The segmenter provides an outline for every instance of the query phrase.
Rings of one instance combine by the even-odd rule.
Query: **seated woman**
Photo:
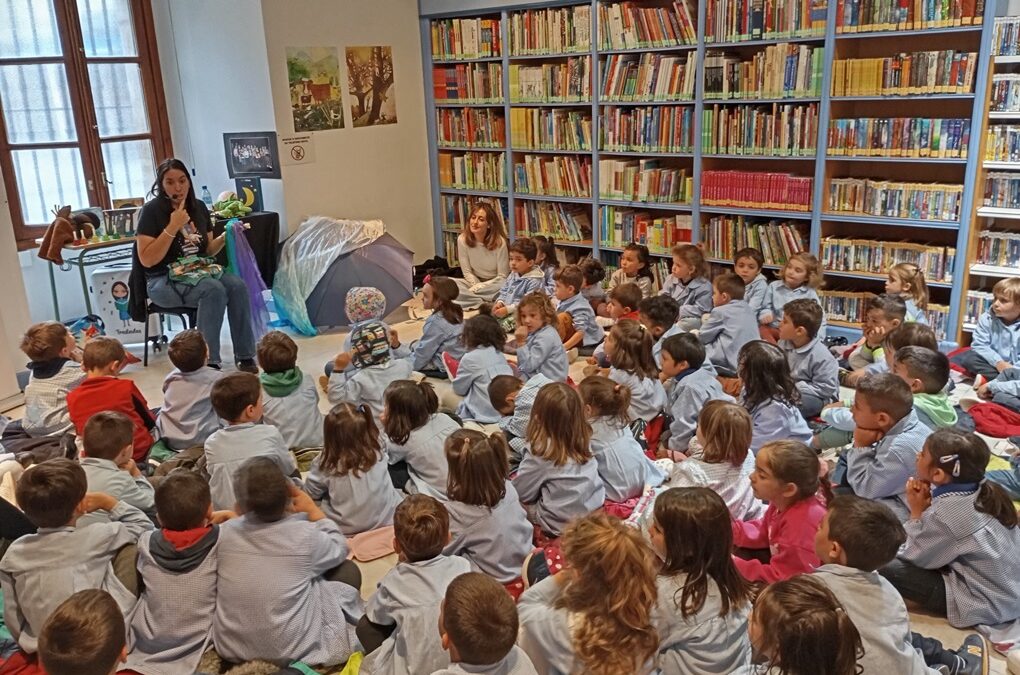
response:
[[[251,321],[251,310],[247,287],[241,278],[226,271],[219,279],[206,278],[193,285],[174,281],[169,278],[168,267],[180,258],[191,255],[215,256],[225,245],[224,235],[213,238],[209,213],[204,203],[197,199],[185,164],[179,159],[171,158],[163,161],[157,168],[157,177],[150,193],[155,197],[142,207],[137,228],[137,251],[139,260],[145,269],[148,296],[152,302],[165,307],[182,307],[197,308],[197,328],[202,334],[209,348],[208,364],[217,368],[221,367],[220,336],[224,313],[227,312],[235,361],[239,369],[258,373],[255,361],[255,343]]]
[[[507,237],[501,217],[491,205],[485,202],[479,202],[473,206],[468,225],[457,238],[458,256],[464,279],[455,279],[461,291],[455,302],[465,309],[474,309],[484,302],[490,302],[494,300],[510,272]]]

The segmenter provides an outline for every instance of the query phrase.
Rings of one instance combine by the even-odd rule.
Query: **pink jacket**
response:
[[[820,498],[812,497],[797,502],[781,513],[773,503],[769,505],[763,518],[744,522],[732,521],[734,546],[751,549],[769,548],[771,555],[770,561],[766,563],[734,557],[734,562],[741,575],[750,581],[763,581],[769,583],[785,579],[797,574],[810,572],[821,563],[814,552],[814,537],[826,512],[826,507]]]

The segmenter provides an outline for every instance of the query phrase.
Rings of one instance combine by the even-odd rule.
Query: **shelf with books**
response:
[[[470,61],[480,62],[500,59],[502,36],[500,15],[496,13],[481,17],[453,18],[432,21],[430,25],[431,41],[431,52],[433,63],[446,63]]]
[[[439,202],[443,230],[460,232],[467,226],[473,209],[480,203],[486,203],[494,207],[497,212],[503,215],[504,220],[506,219],[508,202],[506,198],[487,197],[478,195],[452,194],[440,194]]]
[[[477,63],[442,65],[433,65],[432,70],[432,93],[436,104],[468,105],[475,104],[502,104],[504,99],[502,91],[503,63]]]
[[[591,208],[561,201],[555,202],[529,200],[516,199],[514,203],[513,214],[515,233],[519,236],[545,235],[554,239],[558,245],[572,244],[578,246],[592,246],[592,233]]]
[[[762,156],[787,159],[806,158],[815,159],[818,130],[818,104],[755,106],[723,107],[705,102],[703,111],[701,147],[703,155]]]
[[[697,65],[697,53],[692,51],[675,54],[651,53],[646,52],[638,53],[610,54],[600,61],[599,101],[603,103],[669,103],[694,102]]]
[[[937,27],[906,29],[892,28],[881,30],[870,30],[862,32],[840,32],[840,27],[837,23],[835,39],[840,40],[867,39],[889,37],[891,32],[896,39],[915,36],[923,36],[934,40],[939,35],[980,32],[982,28],[981,22],[975,25],[965,25],[945,27]]]
[[[525,153],[514,155],[513,164],[514,186],[515,193],[530,196],[561,197],[583,199],[590,199],[592,194],[592,165],[590,156],[582,155],[554,155]]]
[[[757,42],[766,42],[772,40],[823,40],[825,36],[825,27],[827,7],[825,0],[815,0],[811,2],[787,3],[782,0],[764,0],[752,3],[739,0],[705,0],[705,24],[703,33],[706,44]]]
[[[615,249],[620,250],[630,242],[645,244],[651,253],[658,255],[669,255],[671,249],[674,245],[692,242],[693,220],[691,215],[653,213],[647,208],[627,208],[611,206],[602,206],[599,210],[598,227],[599,245],[600,249]]]
[[[509,31],[508,50],[511,57],[531,55],[542,56],[551,53],[588,53],[591,49],[592,38],[591,31],[591,4],[585,3],[566,6],[542,7],[511,12],[507,19]]]
[[[597,43],[600,51],[655,50],[686,48],[697,48],[697,30],[698,16],[696,8],[692,8],[687,0],[676,0],[671,3],[665,3],[661,6],[641,6],[631,2],[598,3],[597,8]]]
[[[704,252],[707,257],[732,261],[736,251],[749,246],[760,250],[769,266],[782,266],[792,254],[809,248],[808,223],[801,221],[763,220],[756,218],[738,217],[716,215],[704,222],[701,229]]]
[[[706,103],[710,100],[794,98],[818,97],[821,93],[821,83],[825,60],[824,47],[779,42],[753,52],[749,55],[729,53],[712,49],[706,52],[704,67],[704,88],[703,93]]]
[[[826,317],[827,326],[838,329],[831,334],[847,334],[842,331],[854,331],[859,336],[868,301],[874,297],[875,293],[843,289],[825,290],[817,291]],[[940,341],[946,341],[949,322],[949,306],[930,302],[924,313],[926,319]]]
[[[737,214],[736,209],[803,212],[803,217],[810,217],[813,177],[781,172],[718,170],[701,171],[701,210],[711,212],[712,208],[727,207],[729,213]]]
[[[436,110],[437,143],[440,148],[447,149],[503,149],[506,144],[506,126],[503,111],[496,108],[481,109],[471,108],[441,108]]]
[[[931,223],[960,223],[964,185],[912,182],[853,177],[847,178],[832,177],[827,183],[826,214],[846,213],[856,215],[869,215]],[[910,170],[916,172],[919,168]]]
[[[515,63],[509,64],[509,98],[511,105],[526,103],[554,104],[561,103],[583,103],[590,102],[592,94],[592,68],[590,54],[568,56],[558,61],[544,61],[536,65],[526,65]]]
[[[762,208],[761,209],[724,206],[713,206],[701,204],[699,211],[703,214],[722,214],[726,215],[758,217],[778,219],[801,219],[808,220],[812,217],[809,211],[804,212]]]
[[[524,108],[512,107],[510,113],[510,142],[516,151],[535,151],[590,152],[592,146],[593,124],[590,110],[532,107]]]
[[[971,290],[967,292],[963,318],[964,324],[970,326],[969,330],[974,330],[980,317],[989,310],[994,299],[993,293],[989,292]]]
[[[995,58],[995,62],[1013,63],[1015,61],[1000,61],[1000,59],[1006,59],[1020,55],[1020,17],[1014,16],[999,16],[994,18],[991,52]]]
[[[600,110],[599,148],[604,151],[651,152],[668,154],[693,153],[694,145],[695,110],[693,106],[673,107],[656,106],[626,107],[607,105]]]
[[[828,157],[847,160],[912,161],[955,160],[960,163],[965,162],[968,155],[971,137],[970,120],[966,118],[865,117],[833,119],[829,122],[827,145]]]
[[[439,182],[441,188],[476,190],[497,192],[506,190],[505,154],[488,152],[439,150],[438,154]]]
[[[690,207],[693,195],[693,168],[690,161],[679,159],[641,159],[605,158],[598,161],[599,193],[600,200],[627,202],[654,203]]]

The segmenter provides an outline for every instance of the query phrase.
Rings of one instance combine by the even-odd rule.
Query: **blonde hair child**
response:
[[[523,377],[527,380],[539,372],[551,380],[566,382],[570,365],[557,329],[558,321],[549,296],[539,291],[527,294],[520,302],[517,311],[517,328],[515,334],[517,345],[517,363]]]
[[[927,308],[928,302],[928,292],[923,270],[913,263],[902,262],[894,265],[888,270],[888,276],[885,286],[886,293],[902,297],[906,304],[906,322],[928,323],[924,312]]]
[[[691,244],[673,246],[671,274],[664,284],[660,293],[674,298],[679,305],[678,325],[686,332],[701,327],[701,317],[712,310],[713,305],[712,298],[713,290],[709,275],[709,267],[701,249]]]
[[[816,257],[808,252],[797,252],[791,256],[777,274],[777,279],[769,284],[762,310],[759,314],[760,331],[762,338],[774,343],[778,340],[778,327],[783,317],[783,309],[788,302],[799,299],[810,299],[821,304],[816,290],[822,286],[823,278],[821,267]],[[819,334],[824,339],[824,318]]]

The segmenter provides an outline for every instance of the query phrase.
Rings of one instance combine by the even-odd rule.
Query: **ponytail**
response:
[[[592,408],[597,417],[611,417],[620,426],[626,426],[630,421],[628,412],[631,400],[631,392],[629,388],[621,385],[603,376],[592,376],[585,379],[577,386],[583,402]]]
[[[1009,496],[1001,486],[985,479],[980,484],[975,502],[976,510],[991,516],[1001,523],[1005,528],[1012,529],[1018,526],[1018,516],[1016,508]]]
[[[411,432],[425,425],[431,416],[438,412],[439,402],[433,386],[424,380],[417,383],[411,380],[397,380],[389,384],[384,393],[384,401],[386,409],[386,419],[384,425],[384,430],[389,438],[398,445],[406,444]]]
[[[440,276],[431,278],[428,283],[433,292],[433,309],[441,314],[447,322],[457,325],[463,323],[463,309],[453,301],[459,296],[459,287],[451,278]]]
[[[933,461],[935,467],[943,469],[950,478],[951,483],[980,483],[974,505],[976,510],[991,516],[1010,529],[1016,528],[1018,521],[1017,512],[1006,492],[998,485],[987,480],[984,474],[992,453],[983,439],[975,434],[961,431],[955,428],[943,428],[932,433],[926,441],[922,452],[926,452]]]
[[[493,508],[506,497],[506,480],[509,474],[509,447],[501,431],[487,436],[478,431],[469,429],[458,429],[447,438],[443,447],[448,467],[447,492],[449,499],[472,505]]]

